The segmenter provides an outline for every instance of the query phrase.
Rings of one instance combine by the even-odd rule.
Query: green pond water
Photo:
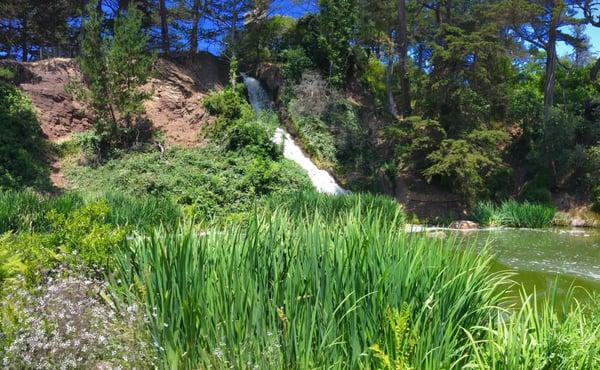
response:
[[[465,245],[474,243],[479,248],[483,248],[487,245],[488,250],[495,255],[495,270],[500,271],[509,270],[514,272],[513,280],[524,287],[527,292],[545,296],[553,286],[557,286],[559,298],[572,286],[581,287],[586,289],[576,289],[575,298],[585,298],[589,295],[585,292],[600,293],[600,230],[592,229],[543,229],[539,230],[521,229],[499,229],[478,231],[457,236],[464,239]]]

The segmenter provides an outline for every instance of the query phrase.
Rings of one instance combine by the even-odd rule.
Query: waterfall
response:
[[[313,163],[311,159],[304,154],[300,148],[283,128],[277,128],[274,135],[273,140],[275,143],[283,145],[283,153],[284,157],[295,162],[306,171],[313,185],[318,192],[334,195],[345,194],[347,191],[340,187],[332,176],[327,171],[320,169]],[[252,107],[257,113],[264,110],[272,107],[271,101],[268,95],[261,85],[259,81],[249,76],[243,75],[244,83],[248,91],[249,100]]]

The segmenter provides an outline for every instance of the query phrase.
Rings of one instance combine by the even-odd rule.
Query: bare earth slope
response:
[[[208,53],[203,53],[190,57],[176,57],[171,60],[159,59],[156,64],[157,74],[143,89],[151,93],[151,97],[146,103],[147,116],[156,128],[163,132],[168,144],[194,146],[198,144],[198,136],[201,126],[209,119],[202,106],[201,100],[209,90],[222,86],[226,80],[227,70],[225,63],[220,59]],[[91,127],[92,119],[85,107],[66,92],[65,88],[70,81],[80,79],[81,75],[77,63],[72,59],[57,58],[28,63],[2,62],[3,65],[9,64],[17,73],[15,81],[31,99],[38,112],[38,116],[43,131],[49,140],[56,142],[64,141],[74,133],[85,131]]]

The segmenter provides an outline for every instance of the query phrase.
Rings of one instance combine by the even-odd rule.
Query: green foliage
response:
[[[557,307],[556,291],[552,292],[550,298],[542,302],[538,301],[535,294],[529,297],[521,291],[521,306],[514,312],[499,312],[484,328],[484,336],[480,341],[472,337],[469,349],[473,354],[469,368],[490,369],[591,369],[600,367],[600,337],[599,333],[600,315],[594,299],[590,305],[583,304],[572,298],[573,290],[569,290],[565,301],[572,302],[569,307]]]
[[[476,205],[471,212],[471,216],[473,220],[484,226],[502,226],[522,228],[543,228],[551,226],[556,214],[556,209],[552,206],[526,202],[521,203],[512,200],[504,202],[498,206],[489,202],[481,202]]]
[[[380,110],[385,107],[385,96],[386,92],[385,79],[385,68],[379,60],[373,56],[370,56],[362,71],[361,76],[360,74],[361,81],[366,87],[375,99],[376,109]]]
[[[275,15],[271,17],[266,17],[250,23],[245,28],[236,46],[237,52],[245,66],[255,66],[261,63],[268,62],[274,62],[283,49],[288,43],[288,33],[296,26],[296,20],[291,17]]]
[[[581,118],[570,113],[562,109],[557,108],[551,110],[550,114],[547,120],[543,120],[533,140],[532,149],[528,158],[539,170],[548,171],[552,174],[552,181],[551,186],[561,186],[568,182],[574,174],[581,174],[585,161],[585,150],[578,142],[584,122]]]
[[[40,282],[46,274],[60,263],[65,263],[73,265],[105,266],[114,249],[126,236],[126,229],[115,228],[107,223],[105,219],[109,209],[105,202],[95,202],[77,209],[67,215],[62,214],[53,209],[48,212],[45,217],[49,225],[48,232],[24,232],[15,234],[5,233],[0,239],[1,273],[0,288],[5,281],[10,283],[18,276],[23,276],[29,286]]]
[[[279,159],[270,163],[271,159],[253,153],[241,151],[231,151],[211,145],[200,148],[174,148],[165,152],[164,156],[155,151],[148,153],[138,152],[111,160],[96,168],[90,168],[77,166],[68,170],[71,182],[76,189],[102,194],[108,189],[141,198],[151,195],[160,198],[169,198],[181,205],[192,206],[195,212],[204,217],[220,216],[249,210],[256,197],[261,197],[264,191],[272,193],[284,193],[305,188],[310,186],[304,172],[290,161]],[[259,168],[267,169],[267,173],[261,173]]]
[[[286,81],[293,83],[299,83],[302,77],[305,72],[314,69],[314,65],[311,59],[306,54],[305,49],[298,47],[293,48],[282,51],[281,58],[283,61],[283,75]]]
[[[38,232],[49,231],[51,223],[45,216],[51,211],[65,216],[83,205],[83,199],[78,194],[70,193],[55,197],[45,197],[30,191],[5,191],[0,193],[0,233],[4,233],[8,231],[16,232],[27,231]]]
[[[302,117],[292,116],[292,125],[303,145],[303,148],[306,152],[320,167],[329,168],[334,168],[337,163],[334,139],[327,126],[323,121],[318,118],[309,116]]]
[[[281,148],[271,140],[278,125],[277,117],[274,113],[264,112],[257,116],[242,94],[238,89],[230,87],[225,89],[213,92],[204,99],[203,103],[208,112],[217,117],[215,125],[209,129],[208,135],[215,141],[226,142],[225,147],[230,150],[238,150],[274,159],[281,157]]]
[[[140,115],[144,112],[143,103],[149,95],[139,89],[150,79],[154,57],[148,54],[146,49],[149,38],[141,27],[143,14],[137,7],[129,7],[127,11],[118,15],[114,22],[112,35],[106,38],[102,34],[102,15],[94,0],[86,8],[88,16],[83,20],[83,36],[81,44],[81,53],[78,61],[86,83],[86,89],[81,88],[77,89],[80,97],[84,99],[93,110],[95,115],[95,143],[101,157],[107,156],[114,148],[126,146],[137,140],[144,125]]]
[[[0,80],[10,81],[11,80],[15,77],[15,72],[11,69],[3,67],[0,67]]]
[[[41,188],[49,188],[49,168],[45,161],[48,150],[31,101],[17,88],[0,80],[0,189],[15,188],[26,186]]]
[[[404,225],[406,221],[406,215],[401,205],[393,199],[386,196],[375,195],[367,193],[356,193],[337,196],[333,196],[325,195],[314,192],[298,192],[292,194],[270,197],[265,204],[264,209],[274,212],[278,209],[284,210],[291,216],[301,219],[309,219],[317,215],[326,222],[333,223],[357,211],[366,217],[378,217],[381,223],[387,227],[395,229],[401,229]]]
[[[386,309],[385,316],[387,333],[384,348],[377,344],[370,347],[373,354],[379,361],[381,369],[388,370],[406,370],[411,369],[410,365],[410,358],[416,342],[416,333],[411,329],[410,324],[411,311],[409,306],[404,305],[401,310],[388,308]]]
[[[326,53],[329,64],[326,69],[329,82],[336,86],[344,86],[351,68],[353,49],[350,41],[355,38],[358,15],[358,9],[354,0],[320,0],[319,3],[320,10],[319,14],[320,36],[319,41]]]
[[[395,161],[399,169],[409,168],[421,171],[432,164],[428,157],[430,154],[439,149],[441,143],[446,137],[446,132],[437,121],[415,116],[407,118],[401,122],[387,126],[384,131],[388,142],[394,147],[395,157]]]
[[[376,359],[365,355],[369,346],[380,341],[387,307],[397,307],[404,303],[415,308],[410,311],[410,327],[416,332],[408,365],[420,368],[445,368],[466,362],[461,349],[468,343],[463,329],[485,324],[501,300],[501,285],[507,282],[504,276],[490,274],[490,260],[473,252],[455,253],[452,240],[436,240],[402,233],[392,225],[381,222],[381,214],[388,212],[374,207],[363,213],[363,206],[350,207],[337,218],[325,217],[329,210],[306,211],[309,217],[295,217],[283,209],[258,214],[243,225],[230,225],[224,229],[209,229],[200,237],[187,227],[174,233],[159,230],[148,237],[136,237],[120,255],[113,284],[118,292],[131,299],[144,301],[153,339],[165,350],[160,353],[161,367],[196,368],[231,366],[305,369],[325,366],[337,368],[374,368]],[[334,209],[343,201],[339,198],[333,201]]]
[[[106,222],[109,209],[108,203],[104,201],[88,203],[83,207],[75,210],[67,216],[51,210],[46,217],[51,222],[53,231],[48,237],[47,244],[65,256],[76,255],[76,260],[80,259],[87,265],[105,265],[113,250],[126,236],[127,229],[122,228],[116,229]]]
[[[447,184],[456,192],[462,195],[465,201],[472,202],[479,196],[486,193],[487,188],[486,184],[495,177],[504,165],[501,156],[501,148],[508,142],[509,137],[506,132],[498,130],[474,130],[464,139],[446,139],[441,142],[440,148],[426,157],[433,164],[422,172],[430,182],[438,175],[442,182]]]

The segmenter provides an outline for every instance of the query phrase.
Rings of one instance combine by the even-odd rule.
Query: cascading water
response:
[[[340,187],[332,176],[327,171],[319,169],[302,151],[287,132],[282,128],[277,128],[273,140],[276,144],[283,144],[283,151],[284,157],[295,162],[306,171],[313,185],[319,192],[332,195],[345,194],[347,191]],[[273,107],[268,95],[261,85],[259,81],[249,76],[243,75],[245,85],[248,91],[249,100],[252,107],[257,113],[264,110]]]

